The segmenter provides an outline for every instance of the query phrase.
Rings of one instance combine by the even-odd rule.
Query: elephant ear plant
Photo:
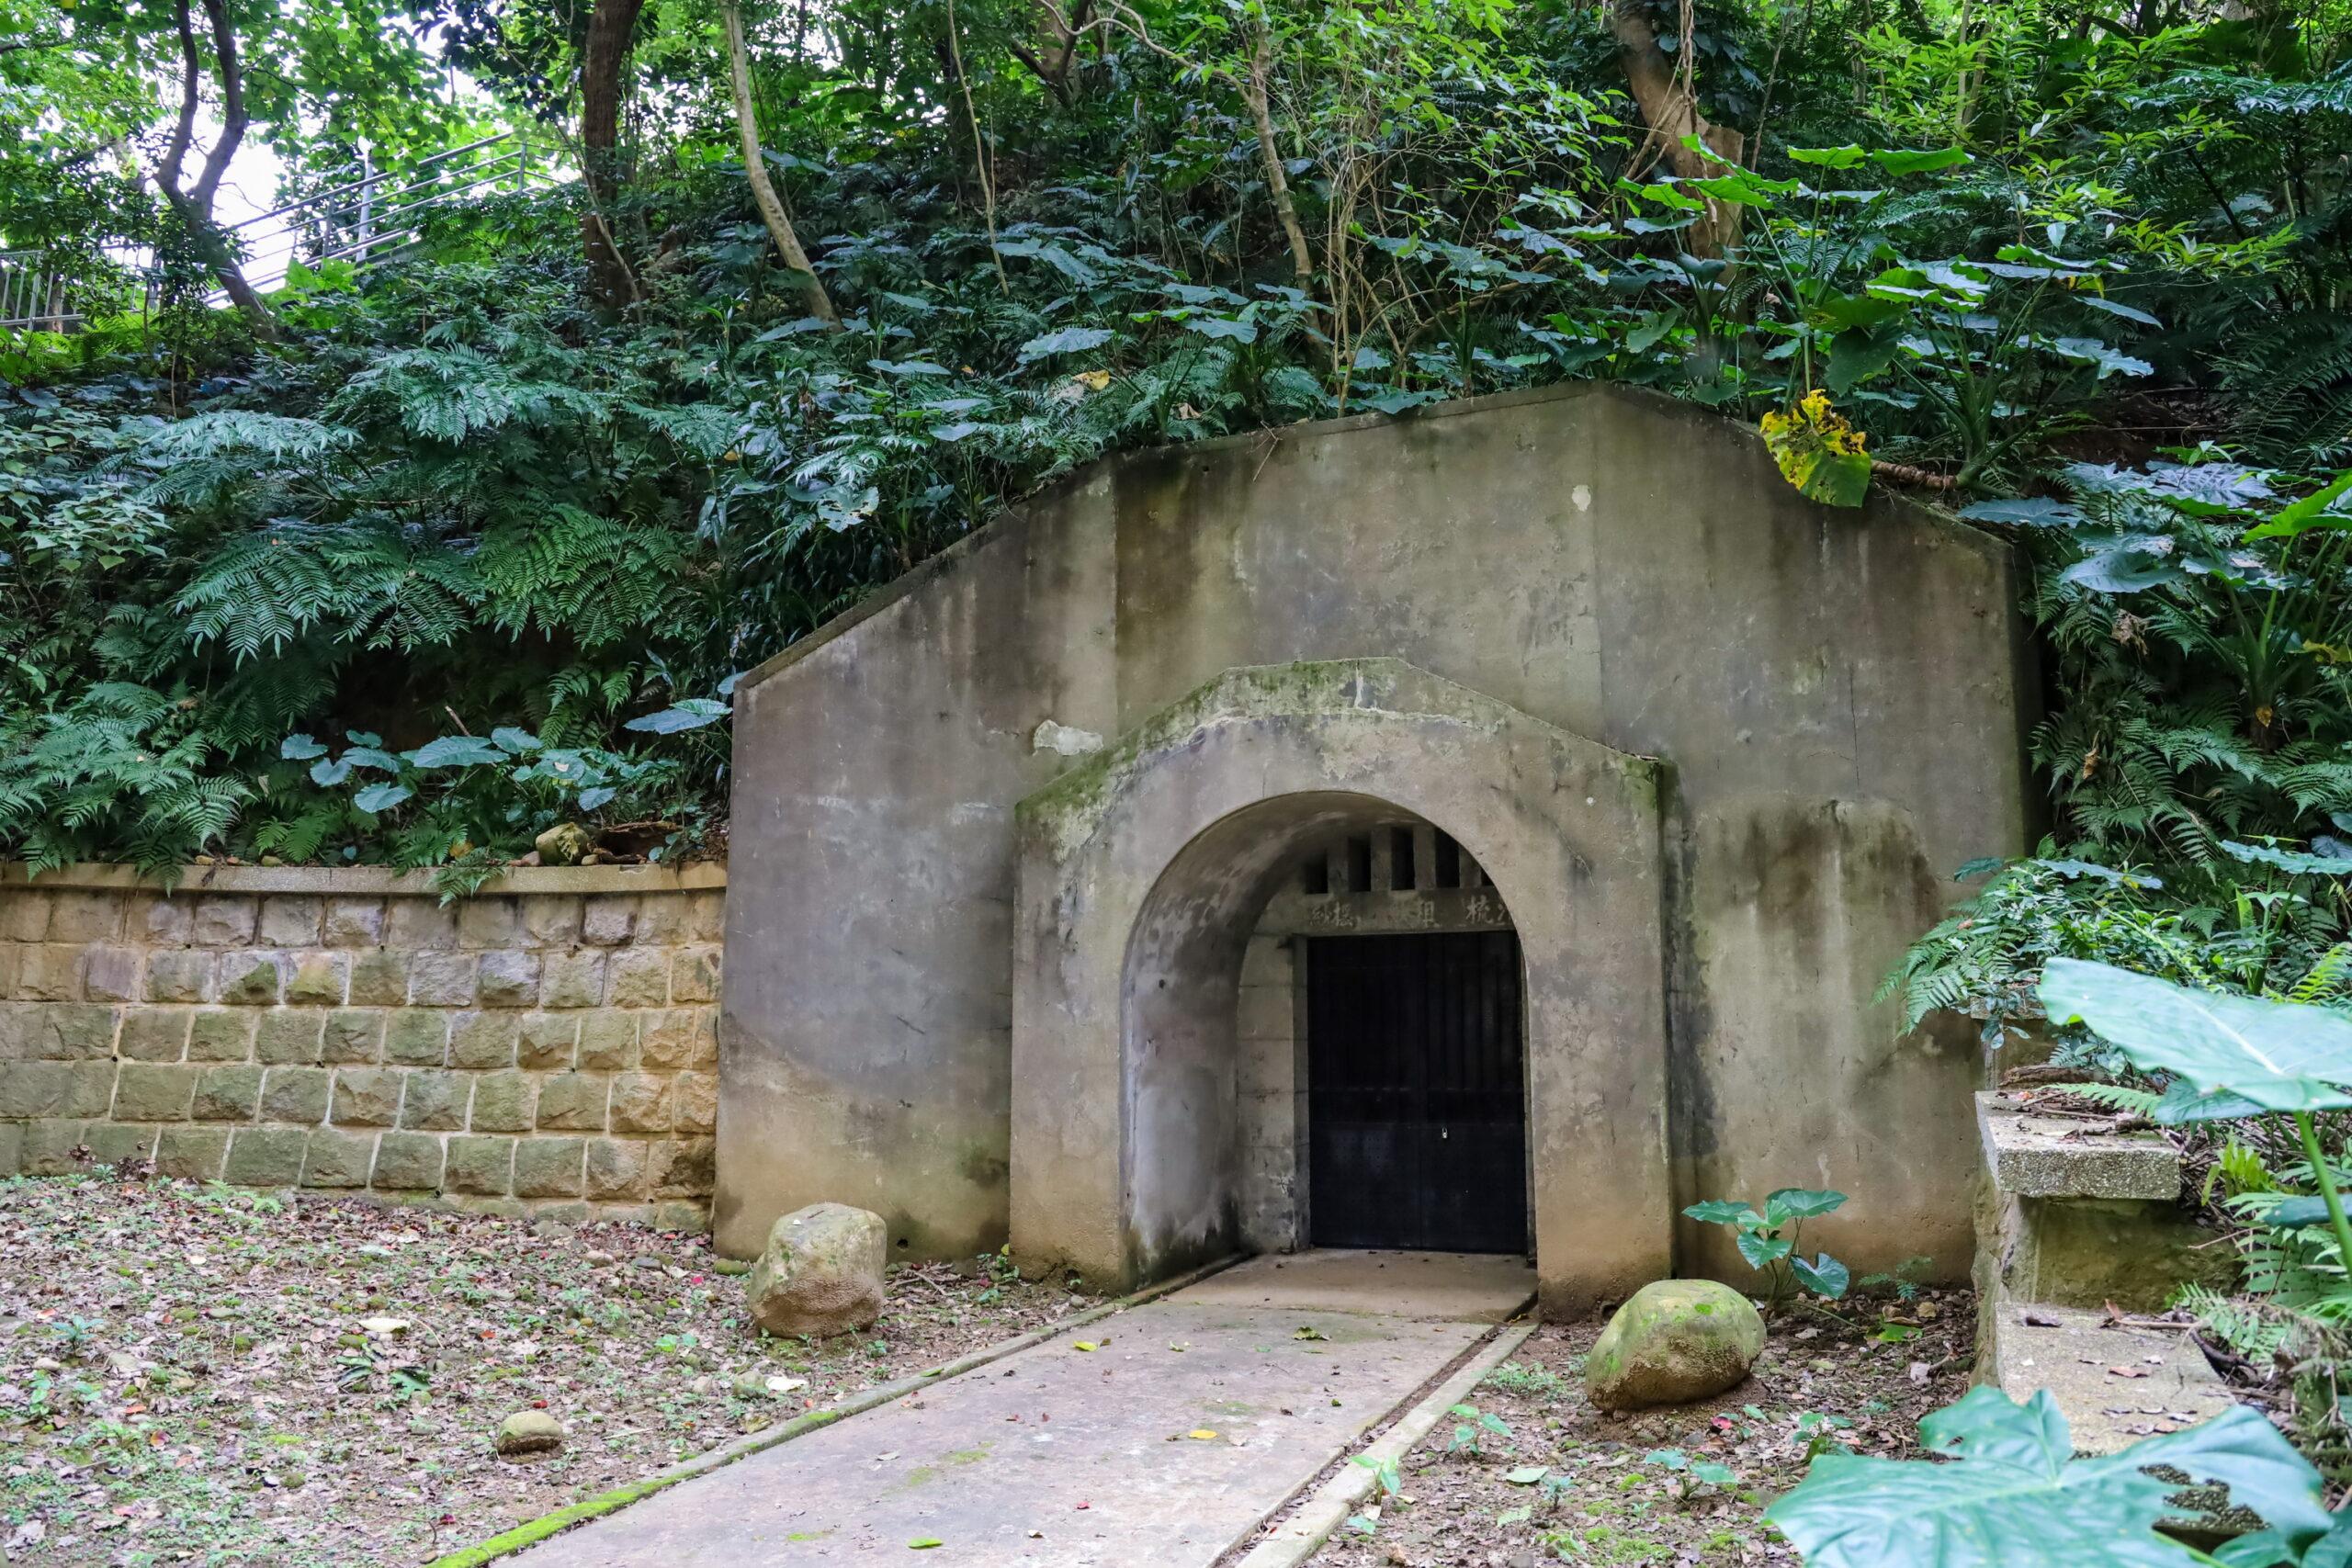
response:
[[[2082,1022],[2143,1071],[2171,1076],[2172,1085],[2153,1110],[2153,1120],[2166,1124],[2286,1114],[2295,1126],[2335,1240],[2338,1266],[2352,1267],[2352,1231],[2330,1161],[2323,1156],[2313,1112],[2352,1106],[2352,1021],[2322,1007],[2199,990],[2098,963],[2057,958],[2046,964],[2038,992],[2052,1022]]]
[[[1904,1461],[1832,1451],[1814,1460],[1803,1483],[1770,1506],[1764,1517],[1796,1547],[1809,1568],[2178,1568],[2203,1563],[2344,1568],[2352,1531],[2324,1510],[2321,1476],[2261,1415],[2242,1405],[2192,1429],[2147,1438],[2112,1455],[2075,1460],[2068,1427],[2046,1390],[2020,1406],[1994,1388],[1981,1388],[1921,1422],[1922,1443],[1944,1461]],[[2182,1483],[2150,1474],[2153,1467],[2229,1490],[2231,1502],[2259,1516],[2269,1528],[2211,1557],[2156,1532]]]
[[[2020,1407],[1997,1390],[1984,1387],[1921,1422],[1922,1442],[1944,1461],[1898,1461],[1834,1452],[1815,1459],[1804,1480],[1766,1512],[1813,1568],[2148,1568],[2218,1562],[2232,1568],[2352,1568],[2352,1512],[2326,1513],[2320,1473],[2260,1414],[2242,1406],[2189,1430],[2146,1438],[2111,1456],[2075,1460],[2067,1427],[2046,1390]],[[2152,1115],[2165,1124],[2286,1114],[2300,1134],[2341,1260],[2352,1259],[2352,1227],[2313,1121],[2315,1111],[2352,1108],[2352,1020],[2320,1007],[2198,990],[2100,964],[2053,958],[2044,968],[2038,994],[2053,1022],[2082,1022],[2143,1070],[2172,1079]],[[2259,1516],[2268,1528],[2232,1541],[2210,1556],[2157,1531],[2186,1476],[2192,1483],[2227,1487],[2231,1504]]]

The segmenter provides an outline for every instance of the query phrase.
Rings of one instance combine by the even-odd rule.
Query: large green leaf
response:
[[[1780,1217],[1806,1218],[1815,1217],[1834,1212],[1848,1201],[1848,1194],[1831,1190],[1805,1190],[1791,1188],[1779,1190],[1768,1195],[1765,1209],[1766,1215],[1775,1224],[1780,1223]]]
[[[2067,1426],[2046,1391],[2020,1407],[1995,1388],[1981,1388],[1920,1424],[1928,1447],[1954,1457],[1945,1463],[1830,1453],[1814,1460],[1804,1483],[1773,1504],[1765,1515],[1800,1551],[1808,1568],[2183,1568],[2200,1560],[2188,1548],[2154,1532],[2180,1483],[2159,1480],[2146,1470],[2159,1464],[2202,1483],[2227,1485],[2232,1501],[2286,1530],[2312,1533],[2328,1529],[2317,1473],[2259,1414],[2242,1406],[2188,1431],[2150,1438],[2109,1457],[2074,1461]]]
[[[2177,1074],[2199,1095],[2229,1094],[2268,1111],[2290,1111],[2352,1106],[2352,1021],[2325,1009],[2197,990],[2101,964],[2053,958],[2044,969],[2038,994],[2053,1022],[2081,1021],[2143,1068]],[[2169,1114],[2192,1120],[2176,1105]]]

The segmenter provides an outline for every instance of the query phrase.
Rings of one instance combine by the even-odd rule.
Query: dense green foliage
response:
[[[2231,844],[2312,840],[2348,805],[2339,648],[2343,562],[2305,541],[2259,546],[2300,588],[2244,571],[2139,581],[2154,539],[2222,559],[2247,523],[2352,459],[2346,210],[2352,85],[2343,9],[2147,4],[2118,19],[2062,6],[1640,4],[1623,16],[1555,0],[1048,6],[848,1],[750,17],[750,83],[770,170],[843,329],[811,315],[746,189],[718,8],[681,2],[639,16],[610,192],[483,196],[394,265],[297,272],[265,323],[205,305],[206,265],[138,175],[166,137],[178,65],[171,14],[142,6],[27,6],[11,25],[51,46],[0,56],[20,145],[0,159],[0,230],[89,256],[96,295],[145,266],[156,303],[68,338],[27,334],[0,363],[16,385],[0,426],[0,850],[29,859],[350,858],[488,867],[562,818],[630,827],[634,847],[679,853],[721,827],[728,681],[1023,493],[1109,450],[1585,376],[1657,385],[1761,423],[1793,481],[1829,500],[1923,478],[1965,498],[2082,492],[1993,517],[2035,550],[2056,695],[2037,745],[2059,792],[2062,853],[2164,866],[2188,905],[2158,913],[2207,933],[2250,919]],[[352,0],[337,10],[227,12],[254,69],[251,112],[300,191],[365,138],[380,166],[413,164],[506,112],[571,135],[588,12],[489,0],[418,10],[420,32]],[[1627,16],[1714,130],[1685,149],[1645,122]],[[2030,967],[2009,941],[1926,962],[1921,996],[1963,1001]],[[2169,449],[2251,470],[2216,513],[2133,473]],[[2334,936],[2336,905],[2268,864],[2253,880],[2290,882],[2298,953]],[[608,226],[628,269],[622,296],[602,297],[582,254],[582,223]],[[436,56],[468,70],[505,110],[436,96]]]

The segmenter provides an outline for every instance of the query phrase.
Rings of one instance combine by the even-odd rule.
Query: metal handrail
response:
[[[550,171],[532,164],[528,137],[517,132],[504,132],[435,154],[411,166],[406,175],[435,164],[433,175],[380,189],[386,182],[406,176],[388,171],[346,182],[234,226],[248,230],[262,219],[277,218],[281,225],[242,257],[249,280],[265,288],[280,282],[294,260],[349,260],[363,267],[414,240],[422,215],[510,179],[518,190],[557,183]],[[207,298],[216,303],[225,299],[225,291],[215,289]]]
[[[245,248],[240,261],[250,282],[262,290],[279,286],[295,260],[349,260],[363,268],[416,240],[423,215],[511,179],[519,192],[560,183],[546,159],[534,168],[529,140],[525,132],[504,131],[430,155],[401,170],[375,171],[224,227],[230,235],[260,243]],[[44,252],[0,250],[0,330],[70,330],[84,324],[84,316],[66,306],[66,279]],[[226,291],[216,288],[203,296],[209,305],[225,302]],[[255,231],[274,219],[278,222],[266,232]]]
[[[356,191],[396,175],[398,171],[387,170],[339,186],[319,192],[228,226],[232,231],[325,203],[345,193]],[[505,131],[420,160],[410,168],[410,173],[493,143],[518,138],[516,132]]]

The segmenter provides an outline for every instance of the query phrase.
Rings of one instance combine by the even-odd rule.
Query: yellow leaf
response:
[[[1099,1348],[1095,1342],[1090,1341],[1079,1341],[1074,1343],[1073,1349],[1081,1352],[1092,1352]]]
[[[1216,1439],[1218,1435],[1215,1430],[1207,1428],[1196,1428],[1187,1434],[1188,1438],[1196,1440],[1207,1441]]]

